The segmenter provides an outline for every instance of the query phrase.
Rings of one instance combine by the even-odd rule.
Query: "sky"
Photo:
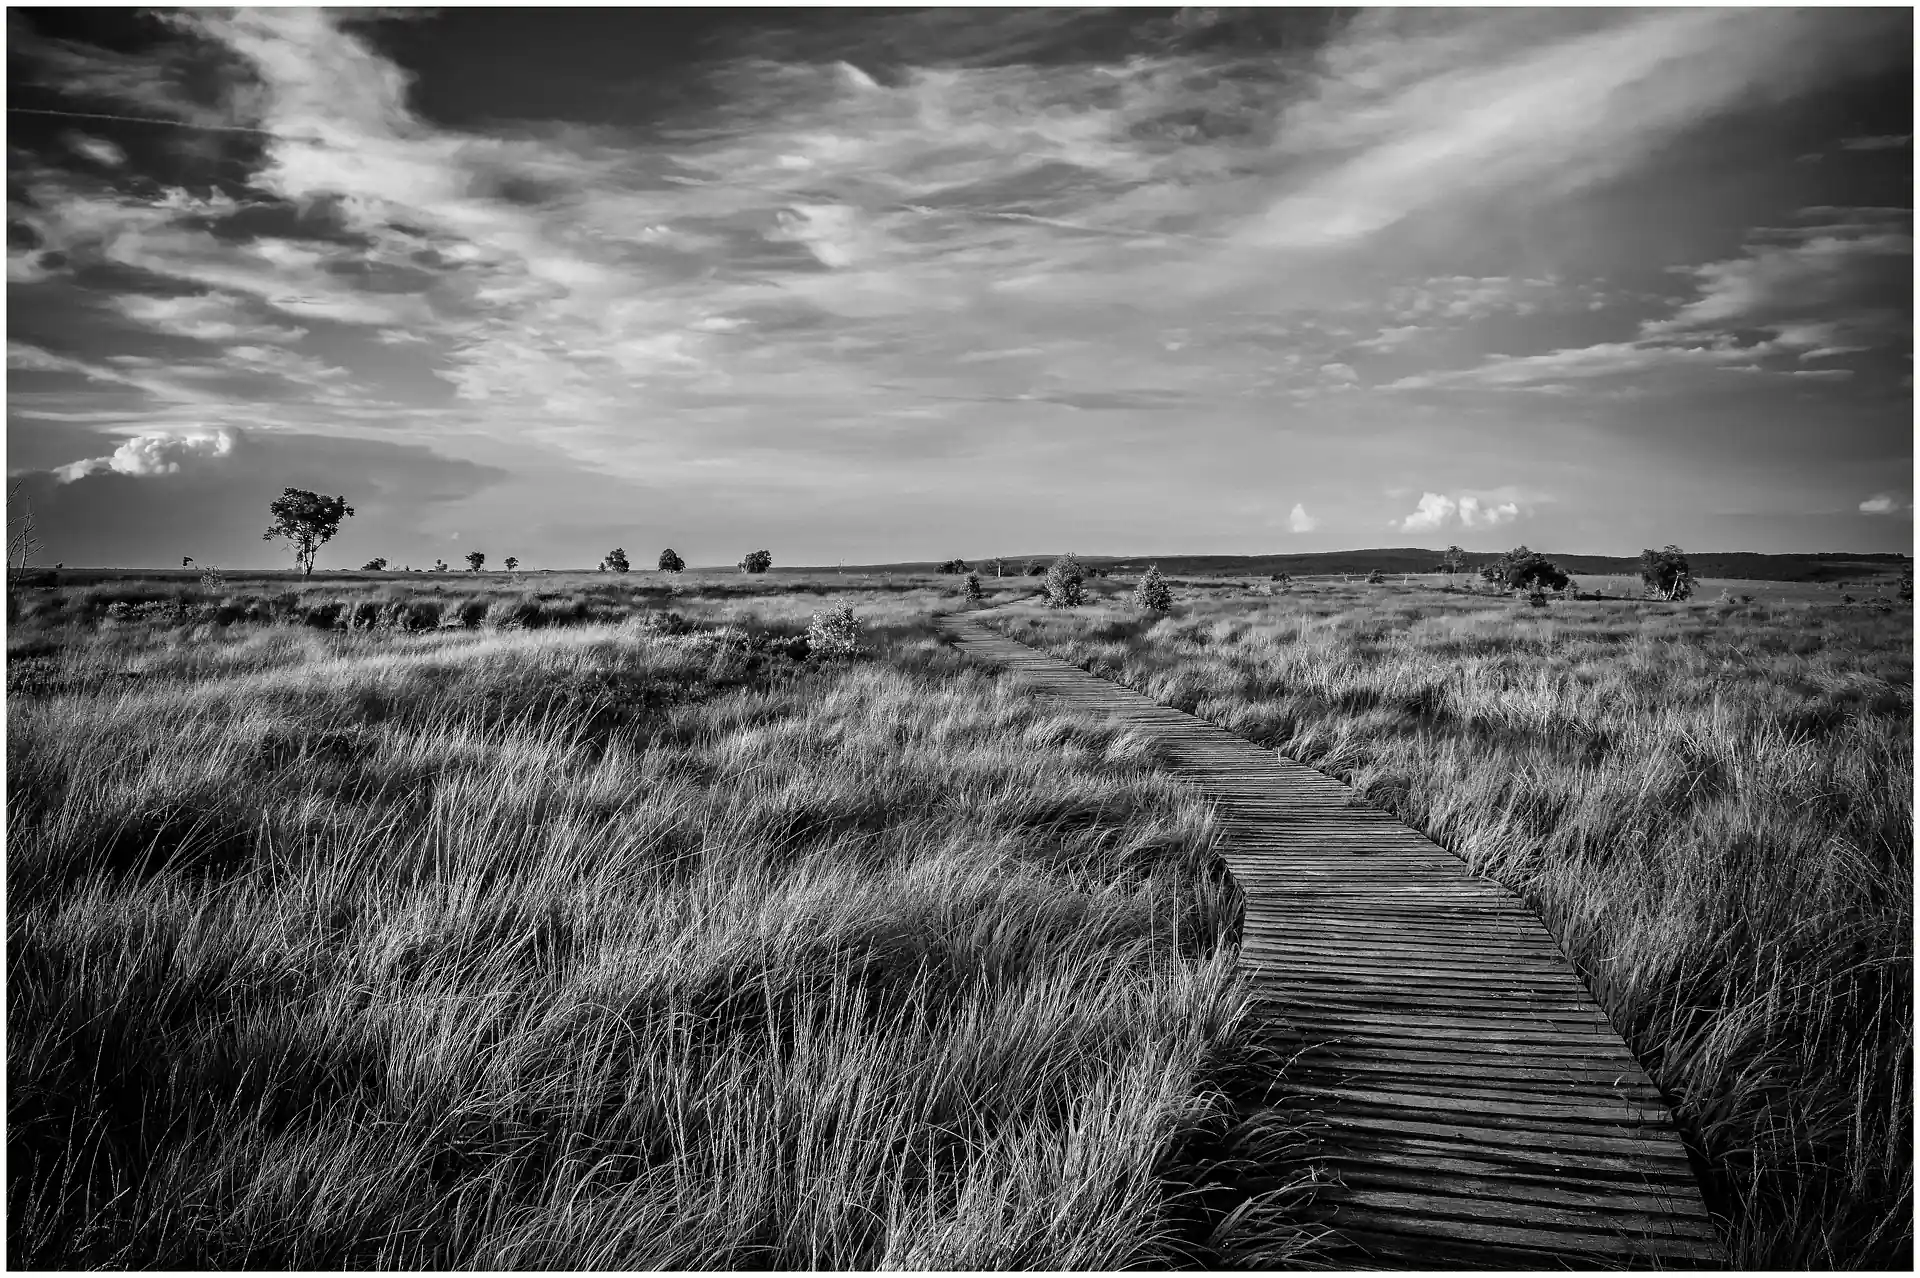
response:
[[[12,513],[31,502],[46,564],[263,567],[290,561],[263,533],[270,501],[288,486],[344,495],[356,510],[319,565],[455,563],[473,549],[535,567],[590,567],[617,544],[641,567],[670,545],[692,564],[727,565],[757,547],[790,566],[1025,554],[1283,553],[1396,545],[1626,554],[1671,543],[1704,551],[1911,551],[1913,526],[1911,9],[1079,10],[550,9],[450,10],[8,10],[8,466]]]

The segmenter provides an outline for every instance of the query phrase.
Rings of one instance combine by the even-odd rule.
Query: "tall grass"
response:
[[[780,648],[792,623],[730,614],[681,634],[644,619],[524,629],[365,630],[46,623],[24,635],[8,712],[9,1265],[198,1268],[1116,1268],[1178,1259],[1180,1148],[1225,1120],[1206,1078],[1232,1048],[1246,995],[1225,944],[1238,902],[1216,867],[1208,809],[1150,769],[1146,743],[1121,727],[1054,715],[959,661],[905,618],[880,631],[877,661],[823,665]]]
[[[1912,1247],[1912,617],[1808,606],[1557,603],[1545,611],[1431,590],[1316,584],[1270,599],[1202,598],[1165,621],[1105,608],[1070,618],[1004,613],[994,625],[1337,776],[1534,903],[1665,1092],[1708,1169],[1709,1203],[1728,1217],[1740,1267],[1909,1267]]]

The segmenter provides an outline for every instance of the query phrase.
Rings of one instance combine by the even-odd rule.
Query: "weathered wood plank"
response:
[[[1305,1121],[1337,1182],[1319,1193],[1313,1213],[1332,1227],[1335,1263],[1472,1268],[1712,1265],[1721,1259],[1718,1243],[1670,1112],[1555,941],[1521,899],[1385,813],[1358,802],[1346,786],[1209,724],[1054,659],[961,617],[942,620],[960,649],[1010,670],[1023,684],[1143,737],[1162,766],[1212,799],[1224,840],[1223,859],[1246,897],[1239,958],[1252,971],[1256,1024],[1291,1064],[1264,1100],[1286,1121]]]

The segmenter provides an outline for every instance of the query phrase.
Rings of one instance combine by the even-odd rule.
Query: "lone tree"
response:
[[[1169,584],[1156,565],[1150,565],[1137,583],[1132,598],[1134,605],[1144,611],[1160,613],[1171,611],[1173,601]]]
[[[662,572],[675,573],[682,572],[685,568],[684,560],[675,550],[669,547],[661,552],[658,561],[658,570]]]
[[[507,571],[511,572],[516,570],[520,561],[515,556],[509,556],[504,559],[503,563]]]
[[[1450,575],[1466,572],[1468,568],[1465,551],[1457,545],[1451,545],[1444,554],[1440,566],[1440,572]]]
[[[1668,545],[1663,550],[1643,549],[1638,561],[1643,584],[1643,592],[1646,597],[1670,601],[1685,600],[1691,596],[1696,584],[1684,553],[1678,546]]]
[[[741,572],[751,574],[763,574],[770,570],[772,563],[770,551],[763,549],[750,551],[739,563],[738,567]]]
[[[1074,553],[1068,552],[1055,559],[1045,572],[1045,587],[1048,607],[1061,608],[1078,606],[1085,601],[1084,583],[1086,576],[1085,568]]]
[[[984,600],[984,594],[981,580],[977,572],[970,572],[966,574],[963,584],[964,597],[971,602],[980,602]]]
[[[1501,555],[1498,559],[1482,568],[1480,574],[1483,579],[1510,590],[1565,590],[1572,583],[1567,574],[1545,556],[1522,545]]]
[[[284,538],[291,544],[296,561],[304,576],[310,576],[319,547],[336,536],[343,519],[356,514],[342,496],[328,497],[310,491],[289,488],[269,506],[274,522],[263,535],[263,539]]]
[[[486,557],[484,553],[476,550],[468,553],[465,557],[470,572],[477,573],[482,570]]]
[[[444,572],[448,571],[448,566],[443,559],[436,558],[432,571],[437,572]]]
[[[388,566],[388,560],[382,556],[370,560],[363,565],[362,571],[373,572],[385,571]]]
[[[605,568],[614,572],[623,574],[628,572],[630,567],[629,562],[622,548],[616,547],[608,553],[603,563]]]

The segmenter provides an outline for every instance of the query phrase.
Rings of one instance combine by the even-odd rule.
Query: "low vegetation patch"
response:
[[[1009,616],[989,624],[1328,772],[1522,894],[1538,909],[1663,1090],[1707,1169],[1709,1204],[1728,1219],[1739,1268],[1907,1268],[1912,1244],[1912,614],[1784,603],[1557,602],[1549,612],[1432,588],[1392,591],[1317,582],[1269,600],[1196,598],[1179,619],[1122,612]],[[1675,570],[1664,579],[1669,594],[1692,584]]]
[[[14,1267],[569,1269],[664,1268],[1108,1269],[1214,1259],[1177,1189],[1206,1179],[1180,1159],[1227,1121],[1209,1074],[1231,1055],[1246,996],[1223,944],[1238,910],[1203,803],[1150,770],[1146,744],[1123,727],[1053,715],[940,646],[908,602],[861,604],[863,657],[823,663],[795,653],[815,598],[752,596],[638,605],[624,587],[571,597],[298,592],[291,601],[187,598],[124,585],[49,601],[10,638],[8,763],[8,1247]],[[203,622],[195,609],[258,607],[261,621]],[[853,633],[837,611],[810,647]],[[158,608],[103,625],[114,605]]]

